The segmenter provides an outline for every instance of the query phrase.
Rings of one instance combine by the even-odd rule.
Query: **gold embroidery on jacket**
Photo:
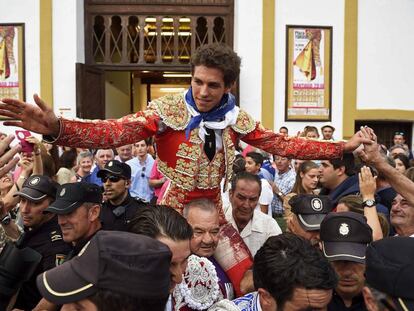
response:
[[[237,119],[236,124],[232,126],[233,130],[241,134],[247,134],[251,132],[255,129],[256,125],[255,121],[253,119],[248,113],[241,109],[240,110]]]
[[[153,100],[149,105],[154,107],[164,123],[169,127],[175,130],[184,130],[188,124],[191,118],[191,115],[187,109],[185,101],[183,94],[170,94],[163,97]]]

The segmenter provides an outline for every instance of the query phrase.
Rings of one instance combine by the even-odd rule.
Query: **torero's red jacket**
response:
[[[194,199],[201,197],[210,199],[220,204],[220,182],[224,176],[226,187],[232,175],[232,166],[235,156],[235,148],[240,140],[270,153],[297,159],[327,159],[341,157],[344,143],[340,142],[317,141],[294,137],[286,137],[264,128],[259,122],[255,122],[249,114],[240,109],[236,123],[222,130],[223,149],[217,151],[211,163],[203,151],[203,142],[199,137],[197,128],[191,131],[190,138],[186,140],[185,131],[191,117],[182,94],[165,96],[151,102],[148,109],[116,120],[74,120],[60,119],[61,125],[61,131],[55,143],[61,145],[77,147],[100,148],[116,147],[136,142],[154,135],[159,161],[159,170],[171,180],[171,185],[165,195],[162,203],[181,210],[185,204]]]

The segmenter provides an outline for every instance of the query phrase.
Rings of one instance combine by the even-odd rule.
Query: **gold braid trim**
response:
[[[256,123],[253,119],[248,113],[241,109],[240,110],[237,119],[236,124],[231,126],[234,131],[241,134],[247,134],[251,132],[255,129],[256,125]]]
[[[184,130],[187,126],[191,119],[191,115],[187,109],[185,101],[183,94],[170,94],[154,100],[150,102],[150,108],[155,107],[155,109],[162,120],[167,126],[175,130]]]
[[[233,165],[235,158],[235,147],[231,138],[230,134],[230,130],[231,129],[227,128],[223,130],[223,146],[225,157],[225,168],[224,185],[223,192],[227,191],[228,187],[228,185],[232,177],[233,173]]]

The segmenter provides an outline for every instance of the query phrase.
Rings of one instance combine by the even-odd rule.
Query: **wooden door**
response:
[[[104,71],[98,68],[80,63],[76,63],[76,74],[77,78],[76,85],[76,105],[77,117],[84,119],[105,119],[105,82]]]

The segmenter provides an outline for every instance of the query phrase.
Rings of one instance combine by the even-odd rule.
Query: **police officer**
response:
[[[97,231],[101,229],[101,223],[99,217],[101,209],[102,199],[102,192],[100,187],[95,184],[83,182],[71,183],[64,184],[58,188],[56,199],[45,211],[55,214],[57,214],[59,225],[61,229],[64,241],[73,245],[73,249],[67,257],[66,261],[77,255],[86,243],[94,236]]]
[[[384,310],[414,310],[414,292],[411,285],[414,284],[414,239],[411,237],[389,237],[372,243],[367,247],[366,256],[366,277],[367,285],[363,290],[364,300],[369,311]]]
[[[133,217],[138,208],[146,206],[147,204],[136,198],[130,197],[129,190],[131,183],[131,168],[128,164],[122,163],[116,160],[111,160],[106,164],[104,168],[99,171],[97,176],[101,178],[107,200],[103,205],[100,216],[102,224],[104,230],[112,230],[127,231],[128,224]]]
[[[352,212],[339,212],[328,214],[321,223],[320,228],[320,235],[323,254],[331,263],[338,277],[338,283],[336,287],[331,301],[328,306],[328,311],[339,311],[344,310],[363,311],[367,310],[365,304],[362,293],[363,288],[365,284],[365,260],[367,246],[372,240],[372,230],[368,224],[366,219],[363,215]]]
[[[310,194],[300,194],[293,197],[289,200],[289,204],[292,208],[291,210],[293,214],[291,218],[289,218],[287,224],[289,231],[310,241],[312,245],[319,247],[319,242],[320,238],[319,236],[320,224],[327,214],[332,211],[333,207],[332,202],[328,196],[321,196]]]
[[[71,260],[74,257],[79,254],[84,247],[101,228],[101,223],[99,217],[101,209],[102,199],[102,192],[100,187],[95,184],[84,182],[77,183],[69,183],[61,185],[57,191],[56,200],[44,211],[57,214],[58,222],[61,229],[64,241],[72,244],[73,248],[67,257],[65,261]],[[55,310],[56,308],[54,304],[44,299],[37,305],[36,310]]]
[[[18,192],[14,195],[20,197],[20,212],[24,227],[24,232],[16,243],[19,248],[29,247],[37,251],[42,255],[42,259],[38,266],[36,271],[31,279],[23,284],[18,295],[14,308],[25,310],[32,310],[40,300],[41,296],[36,286],[36,276],[44,271],[48,270],[62,263],[70,250],[70,246],[63,241],[62,234],[57,221],[57,217],[53,214],[44,211],[55,198],[57,186],[57,184],[47,176],[37,175],[31,175],[24,183],[20,192]]]

